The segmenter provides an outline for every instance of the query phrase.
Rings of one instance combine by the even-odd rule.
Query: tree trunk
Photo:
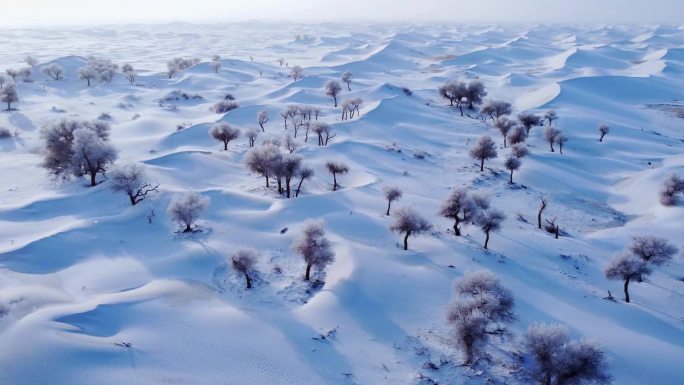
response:
[[[625,301],[628,303],[630,303],[630,299],[629,295],[628,288],[630,281],[630,279],[629,278],[624,281],[624,285]]]
[[[408,239],[410,235],[410,232],[407,232],[404,238],[404,250],[408,250]]]
[[[227,148],[228,142],[224,142],[224,151],[227,151]]]
[[[262,132],[265,132],[265,127],[264,129],[263,123],[259,123],[260,126],[262,130]]]
[[[283,192],[282,183],[281,177],[278,177],[277,180],[277,185],[278,193],[281,194]]]
[[[312,266],[312,264],[308,263],[310,264],[307,264],[305,276],[304,280],[307,281],[311,280],[310,279],[310,273]]]
[[[464,116],[463,109],[462,110],[462,106],[459,102],[459,108],[461,116],[462,117]]]
[[[138,203],[135,195],[129,195],[129,198],[132,206],[136,205]]]
[[[560,230],[558,225],[556,225],[555,228],[555,239],[558,239],[559,238],[559,234]]]
[[[300,192],[301,188],[304,178],[301,178],[297,188],[296,190],[295,197],[299,197],[298,196]]]
[[[553,141],[551,141],[550,144],[550,148],[551,152],[555,152],[554,149],[553,145]]]
[[[285,181],[286,187],[286,197],[289,198],[291,197],[291,180],[288,176]]]
[[[90,78],[87,78],[87,86],[90,87]]]
[[[510,173],[510,178],[509,183],[512,184],[513,184],[513,171],[511,168]]]
[[[247,289],[251,289],[252,287],[252,281],[248,274],[249,273],[244,273],[246,280],[246,287]]]
[[[504,136],[504,146],[506,149],[507,145],[507,140],[505,134]]]
[[[191,225],[192,224],[186,223],[186,227],[183,232],[185,233],[190,232],[192,232]]]
[[[269,185],[269,180],[268,175],[264,175],[266,182],[266,186],[267,188],[271,187]]]
[[[348,91],[351,92],[350,84],[348,81],[347,85],[348,87]]]
[[[337,107],[337,100],[336,96],[333,96],[334,100],[334,107]]]
[[[601,143],[603,139],[605,135],[606,134],[602,134],[600,137],[599,143],[600,141]]]
[[[450,99],[450,106],[454,106],[453,101],[453,99]]]
[[[488,249],[488,244],[490,237],[490,233],[488,230],[486,233],[486,237],[484,245],[484,249]]]
[[[95,172],[90,172],[90,177],[91,187],[92,187],[97,185],[96,181],[96,177],[97,173]]]
[[[561,155],[563,154],[562,149],[563,148],[561,143],[560,145],[559,143],[559,151]]]
[[[333,190],[334,191],[338,190],[337,189],[337,185],[338,187],[336,180],[336,173],[333,172],[334,183]]]
[[[458,227],[459,223],[458,221],[455,221],[453,228],[455,236],[461,236],[460,228]]]
[[[388,204],[386,214],[388,217],[390,214],[390,210],[391,202],[392,201],[388,200]]]
[[[482,158],[481,161],[481,165],[480,169],[482,173],[483,170],[484,164],[484,158]]]

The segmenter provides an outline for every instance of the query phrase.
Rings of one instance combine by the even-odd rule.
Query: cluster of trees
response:
[[[641,282],[653,272],[653,267],[663,265],[670,261],[677,252],[677,248],[664,239],[651,236],[645,236],[643,237],[633,237],[632,242],[628,249],[618,254],[609,264],[604,271],[607,278],[611,280],[622,280],[625,297],[626,302],[630,303],[629,289],[629,285],[631,281]]]
[[[82,80],[86,80],[88,88],[91,84],[91,81],[96,80],[108,83],[112,81],[115,75],[119,70],[119,66],[109,60],[94,58],[96,57],[89,57],[86,65],[77,70],[77,76]],[[130,67],[130,71],[133,71],[132,67]]]
[[[58,64],[56,63],[52,63],[42,68],[42,73],[57,81],[63,79],[64,77],[64,68]]]
[[[547,143],[549,143],[551,152],[555,152],[554,145],[556,142],[558,145],[560,154],[562,154],[563,146],[567,141],[568,139],[563,133],[562,131],[552,126],[549,126],[544,129],[544,138]]]
[[[456,236],[461,236],[461,225],[474,225],[479,227],[485,235],[484,249],[487,249],[491,233],[499,231],[503,222],[506,217],[500,210],[492,208],[489,196],[482,194],[474,194],[470,193],[464,188],[455,188],[440,209],[440,215],[453,221],[453,231]]]
[[[73,176],[89,176],[91,186],[95,186],[97,174],[104,174],[118,157],[117,151],[109,140],[111,128],[108,123],[100,121],[87,121],[69,120],[65,119],[41,129],[41,136],[45,143],[45,155],[42,166],[55,176],[66,178]]]
[[[663,182],[660,191],[660,196],[659,196],[661,204],[668,206],[673,206],[678,204],[680,197],[684,192],[684,178],[681,178],[674,174],[669,174]]]
[[[353,118],[355,112],[357,117],[361,115],[359,109],[363,103],[363,99],[359,97],[346,100],[341,104],[342,111],[342,115],[341,120],[344,121]]]
[[[270,179],[274,178],[277,185],[277,191],[281,194],[285,193],[287,198],[290,198],[292,194],[292,182],[297,179],[299,180],[295,193],[295,198],[299,195],[304,180],[310,179],[314,175],[313,170],[303,164],[302,157],[291,153],[282,153],[277,145],[271,142],[266,142],[261,145],[250,149],[247,153],[244,161],[247,168],[252,172],[265,178],[266,187],[270,189]]]
[[[31,67],[24,67],[20,68],[10,68],[6,69],[6,73],[12,80],[12,82],[17,83],[17,78],[22,77],[24,81],[30,81],[30,78],[33,72]],[[4,76],[0,75],[1,76],[4,78]]]
[[[166,73],[169,79],[170,79],[177,73],[184,70],[197,64],[201,61],[199,58],[187,58],[177,57],[167,62],[167,71]]]
[[[450,100],[450,105],[458,107],[462,117],[463,115],[463,106],[466,105],[468,109],[474,109],[475,106],[482,104],[484,98],[487,94],[484,83],[478,80],[472,80],[467,83],[463,81],[455,80],[448,80],[444,85],[440,86],[438,90],[440,95],[444,98]]]
[[[492,336],[510,336],[508,327],[516,318],[513,308],[515,302],[511,291],[503,286],[491,272],[480,271],[466,274],[455,282],[454,287],[455,296],[447,310],[447,321],[451,325],[454,337],[453,344],[463,352],[465,364],[470,365],[486,354],[486,346]],[[533,324],[529,327],[522,340],[525,359],[530,361],[529,373],[532,379],[541,385],[558,385],[609,384],[612,380],[604,352],[597,343],[583,339],[571,340],[566,326],[558,325]]]

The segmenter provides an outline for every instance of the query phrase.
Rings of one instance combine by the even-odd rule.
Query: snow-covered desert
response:
[[[530,352],[530,333],[539,328],[564,325],[567,340],[556,348],[593,354],[576,372],[596,366],[586,380],[572,371],[547,384],[613,383],[623,385],[677,385],[684,381],[684,25],[598,25],[307,24],[247,22],[228,24],[173,24],[1,29],[0,67],[3,71],[0,160],[0,385],[450,384],[540,384],[540,363]],[[471,300],[457,289],[477,276],[493,285],[492,298],[508,312],[497,319],[491,311],[477,310],[482,333],[472,333],[472,358],[463,343],[469,323],[455,309]],[[659,245],[663,259],[646,257],[635,250],[639,242]],[[449,198],[462,193],[461,212]],[[625,302],[624,281],[628,280],[630,301]]]

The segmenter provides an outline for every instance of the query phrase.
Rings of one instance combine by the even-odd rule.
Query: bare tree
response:
[[[356,116],[359,117],[360,115],[360,110],[359,112],[360,107],[363,103],[363,99],[359,97],[355,98],[349,100],[351,108],[350,110],[352,119],[354,115],[354,111],[356,112]]]
[[[167,62],[167,69],[166,74],[169,80],[170,79],[174,76],[174,75],[180,71],[180,70],[177,64],[171,61]]]
[[[557,140],[557,138],[561,133],[561,131],[551,126],[549,126],[544,129],[544,138],[547,143],[549,143],[551,152],[555,152],[553,145]]]
[[[292,77],[294,81],[296,81],[302,78],[304,74],[303,71],[302,67],[298,66],[293,66],[290,72],[290,77]]]
[[[669,174],[664,181],[661,187],[659,194],[659,199],[662,205],[669,206],[673,206],[678,204],[679,200],[678,194],[684,193],[684,178],[681,178],[674,174]]]
[[[484,244],[484,249],[488,249],[488,243],[490,238],[490,234],[493,230],[495,232],[500,230],[502,222],[505,220],[506,216],[501,211],[494,209],[487,210],[480,210],[474,219],[474,221],[486,235],[485,243]]]
[[[496,100],[490,100],[485,102],[483,106],[480,110],[481,113],[490,117],[493,122],[506,115],[510,115],[512,112],[512,105],[508,102]]]
[[[557,114],[555,110],[547,110],[544,114],[544,119],[548,121],[548,126],[552,126],[553,121],[557,119]]]
[[[445,201],[440,210],[440,215],[454,221],[453,230],[456,237],[461,235],[460,225],[471,223],[478,210],[478,206],[474,201],[465,188],[455,188],[447,200]]]
[[[568,138],[564,135],[562,131],[556,136],[556,142],[557,142],[559,146],[559,150],[560,154],[563,154],[563,147],[568,140]]]
[[[543,212],[547,207],[549,201],[547,197],[541,195],[540,200],[540,206],[538,210],[537,217],[538,230],[542,228],[542,214]]]
[[[274,175],[274,165],[280,154],[277,146],[269,143],[261,146],[250,149],[245,156],[245,163],[249,170],[264,177],[266,182],[266,187],[269,188],[269,178]]]
[[[333,191],[336,191],[339,185],[338,185],[336,177],[339,174],[346,174],[350,169],[343,163],[330,161],[325,164],[327,169],[333,176],[334,180]]]
[[[192,226],[197,220],[202,211],[203,211],[209,206],[210,199],[195,192],[186,192],[185,194],[175,197],[171,202],[167,210],[172,220],[177,222],[185,226],[183,232],[192,232]]]
[[[511,156],[506,159],[504,163],[505,168],[510,171],[510,176],[509,183],[513,185],[513,173],[520,168],[522,162],[519,158]]]
[[[262,132],[265,132],[264,124],[265,124],[269,121],[269,117],[267,111],[263,110],[262,110],[257,113],[257,121],[259,125],[262,130]]]
[[[447,321],[453,327],[455,345],[462,350],[465,356],[465,363],[469,365],[474,363],[483,351],[491,335],[503,335],[507,333],[507,326],[516,319],[513,309],[514,305],[513,295],[508,289],[501,285],[500,281],[491,273],[487,271],[481,271],[466,274],[455,282],[455,296],[448,308],[447,315]]]
[[[541,123],[541,118],[538,116],[527,112],[523,112],[518,115],[518,119],[520,123],[525,129],[528,136],[530,131],[533,126],[539,126]]]
[[[334,261],[334,255],[330,242],[326,237],[322,221],[314,221],[310,220],[305,223],[301,236],[296,240],[292,246],[293,250],[302,256],[306,264],[306,270],[304,280],[309,282],[311,274],[311,269],[323,270],[328,265]]]
[[[0,90],[0,101],[7,104],[7,111],[12,110],[12,103],[15,103],[19,101],[19,98],[15,83],[6,83]]]
[[[341,80],[345,83],[347,84],[348,90],[350,92],[351,92],[350,83],[351,83],[353,78],[353,74],[349,71],[345,71],[341,76]]]
[[[52,63],[43,68],[42,71],[44,74],[50,77],[54,80],[59,80],[63,79],[64,69],[59,65],[55,63]]]
[[[142,201],[153,191],[158,191],[159,184],[150,183],[143,167],[136,163],[127,163],[122,165],[116,166],[113,170],[109,172],[110,188],[116,192],[124,192],[129,198],[130,202],[133,206]]]
[[[463,100],[466,96],[466,92],[467,86],[462,81],[448,80],[444,85],[440,86],[438,90],[440,95],[444,98],[450,100],[450,106],[454,106],[454,102],[457,102],[456,106],[460,109],[461,116],[463,116],[462,103]]]
[[[244,276],[246,281],[246,289],[252,289],[252,277],[256,271],[255,267],[258,259],[258,255],[255,251],[248,249],[240,249],[231,255],[230,262],[234,270]]]
[[[504,140],[504,147],[507,147],[507,136],[511,129],[516,126],[515,122],[505,116],[501,116],[495,120],[494,125],[500,132]]]
[[[632,243],[629,247],[629,251],[634,255],[640,258],[646,262],[658,266],[663,265],[671,260],[678,250],[676,247],[671,244],[665,239],[652,236],[636,236],[632,238]]]
[[[116,149],[107,141],[103,140],[97,133],[90,129],[86,128],[79,128],[73,131],[73,154],[71,161],[72,173],[77,176],[88,175],[90,179],[91,186],[97,186],[96,177],[98,173],[104,174],[109,166],[114,163],[118,156]]]
[[[480,161],[480,171],[484,171],[484,161],[490,159],[497,158],[497,153],[495,147],[494,141],[488,136],[484,135],[479,138],[475,145],[471,147],[469,153],[472,158]]]
[[[341,92],[341,87],[339,83],[337,81],[333,80],[329,80],[325,85],[325,89],[326,95],[332,97],[334,100],[334,107],[337,107],[337,95],[338,97],[340,90]]]
[[[24,79],[25,81],[29,80],[33,72],[32,67],[24,67],[19,70],[20,74]]]
[[[251,128],[246,131],[245,135],[248,139],[249,145],[250,148],[254,147],[255,142],[259,134],[259,132],[255,129]]]
[[[130,84],[134,84],[137,76],[137,72],[136,72],[131,64],[124,64],[122,67],[122,72],[124,76],[129,82]]]
[[[524,143],[528,137],[526,129],[524,127],[515,125],[517,126],[512,127],[506,136],[506,141],[507,139],[508,144],[513,145]]]
[[[318,146],[327,146],[329,140],[337,135],[332,132],[332,128],[326,123],[320,122],[315,122],[312,126],[313,132],[317,134],[318,138]]]
[[[350,119],[351,119],[351,115],[353,112],[353,108],[349,100],[346,100],[341,103],[341,107],[342,113],[341,120],[344,121]]]
[[[298,171],[297,175],[300,179],[296,190],[295,197],[297,197],[300,193],[303,182],[305,180],[312,178],[314,174],[313,170],[307,167],[303,167]]]
[[[97,71],[93,68],[87,65],[77,70],[77,74],[79,78],[79,79],[87,81],[87,85],[89,88],[91,84],[91,80],[95,79],[99,76],[98,75]]]
[[[427,220],[420,215],[413,209],[409,207],[403,207],[394,212],[395,222],[391,225],[390,230],[404,235],[403,246],[403,250],[408,250],[408,239],[411,235],[424,233],[432,229],[432,227]]]
[[[468,103],[468,108],[472,110],[474,106],[482,103],[483,99],[487,94],[485,88],[484,83],[479,80],[472,80],[467,84],[464,97],[465,97]]]
[[[283,141],[283,146],[291,155],[299,146],[296,140],[288,133],[287,132],[284,136]]]
[[[511,146],[511,156],[515,156],[517,158],[523,158],[529,155],[529,151],[527,147],[522,143],[518,143]]]
[[[19,75],[20,77],[21,71],[17,68],[9,68],[5,71],[7,75],[11,77],[13,82],[16,82],[16,79]]]
[[[394,201],[399,200],[402,196],[402,192],[398,187],[390,186],[385,186],[383,189],[383,193],[385,197],[385,198],[388,202],[386,213],[387,217],[388,216],[390,215],[390,211],[391,203]]]
[[[531,370],[531,377],[540,385],[606,385],[612,383],[612,378],[609,373],[605,355],[600,346],[594,342],[586,340],[570,340],[567,328],[560,325],[535,324],[529,327],[524,337],[523,341],[527,356],[531,357],[533,362]]]
[[[622,280],[625,297],[625,301],[629,303],[630,302],[629,291],[629,285],[631,281],[635,281],[639,282],[643,281],[645,277],[651,273],[652,271],[648,263],[636,256],[625,253],[621,253],[613,259],[605,269],[605,277],[611,280]]]
[[[600,124],[598,127],[598,130],[600,134],[600,137],[599,142],[602,142],[606,134],[607,135],[609,133],[610,129],[608,125],[604,124]]]
[[[231,126],[228,123],[222,122],[216,124],[210,129],[209,133],[212,138],[223,143],[224,145],[224,150],[227,150],[228,145],[230,141],[237,139],[240,135],[240,130]]]

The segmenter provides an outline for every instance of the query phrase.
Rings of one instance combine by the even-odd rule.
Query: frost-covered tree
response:
[[[12,109],[12,103],[15,103],[19,101],[19,98],[15,83],[6,83],[0,90],[0,101],[6,104],[8,111]]]
[[[54,80],[59,80],[63,79],[64,72],[64,68],[59,65],[55,63],[53,63],[46,66],[42,69],[42,73],[48,76]]]
[[[511,156],[515,156],[517,158],[523,158],[529,155],[529,151],[527,147],[524,143],[518,143],[511,146]]]
[[[240,130],[231,126],[228,123],[222,122],[216,124],[210,129],[209,133],[212,138],[223,143],[225,151],[226,150],[230,141],[237,139],[240,135]]]
[[[466,96],[466,91],[467,87],[465,83],[461,81],[452,80],[448,80],[444,85],[440,86],[438,90],[440,95],[444,98],[450,100],[450,106],[454,106],[454,102],[457,102],[456,106],[460,109],[461,116],[463,116],[462,104],[463,100]]]
[[[170,61],[168,62],[167,63],[167,67],[166,74],[169,80],[170,79],[171,79],[175,74],[179,72],[180,69],[178,68],[177,64],[171,61]]]
[[[210,199],[195,192],[186,192],[186,193],[173,199],[167,209],[168,213],[172,220],[185,226],[183,232],[192,232],[192,225],[196,222],[200,215],[208,206],[210,202]]]
[[[610,131],[610,129],[608,125],[604,124],[600,124],[598,127],[598,129],[600,136],[599,142],[602,142],[604,138]]]
[[[402,196],[402,192],[398,187],[392,186],[385,186],[383,189],[383,193],[388,203],[387,206],[386,215],[389,216],[390,214],[391,203],[394,201],[399,200]]]
[[[677,205],[679,201],[679,197],[684,191],[684,178],[681,178],[674,174],[669,174],[663,182],[659,194],[659,199],[662,205],[668,206],[672,206]]]
[[[612,383],[612,378],[609,372],[605,354],[600,346],[594,342],[586,340],[570,340],[567,327],[558,325],[535,324],[529,327],[523,339],[526,355],[532,359],[531,376],[539,385],[604,385]]]
[[[305,282],[310,280],[312,267],[318,270],[322,270],[328,265],[334,261],[334,252],[329,241],[326,237],[322,221],[316,221],[310,220],[304,223],[304,227],[300,236],[292,245],[293,250],[302,256],[306,264],[306,269],[304,278]]]
[[[523,127],[517,125],[510,129],[510,130],[506,136],[506,139],[509,145],[521,144],[525,142],[528,136],[526,129]]]
[[[77,72],[79,79],[87,81],[87,85],[89,88],[91,84],[91,80],[95,79],[99,76],[96,70],[90,66],[86,65],[86,66],[79,68]]]
[[[255,144],[255,142],[259,134],[258,130],[254,129],[255,128],[250,128],[245,132],[245,136],[248,140],[249,148],[253,148]]]
[[[285,189],[287,198],[291,198],[291,183],[293,179],[298,176],[302,168],[302,157],[296,155],[290,154],[286,154],[282,156],[282,160],[281,173],[285,181]]]
[[[300,178],[296,191],[295,196],[296,198],[300,194],[302,185],[305,179],[306,180],[311,178],[314,176],[314,172],[311,168],[305,167],[301,167],[296,176]]]
[[[497,153],[495,147],[494,141],[488,136],[484,135],[479,138],[475,145],[470,148],[469,153],[472,158],[480,161],[480,171],[484,171],[484,164],[485,160],[492,159],[497,157]]]
[[[430,223],[413,209],[409,207],[402,207],[394,212],[395,221],[390,228],[391,231],[404,235],[403,244],[403,249],[408,251],[408,238],[412,235],[417,235],[428,231],[432,229],[432,227]]]
[[[20,69],[16,68],[9,68],[5,71],[7,75],[11,77],[13,82],[16,82],[16,79],[21,73]]]
[[[334,181],[333,187],[333,191],[337,191],[338,185],[336,176],[338,175],[346,174],[349,170],[348,166],[343,163],[330,161],[325,164],[327,171],[332,174]]]
[[[510,184],[513,184],[513,173],[520,168],[522,162],[519,158],[512,156],[506,159],[504,163],[505,168],[510,172],[510,176],[509,181]]]
[[[268,112],[264,110],[262,110],[257,113],[257,122],[262,130],[262,132],[265,132],[264,124],[266,124],[269,120]]]
[[[486,210],[480,210],[474,219],[474,223],[484,232],[486,236],[484,244],[484,249],[488,249],[488,244],[490,237],[491,232],[496,232],[500,230],[502,223],[506,217],[500,210],[492,209]]]
[[[487,94],[485,88],[484,83],[479,80],[472,80],[467,84],[464,97],[468,103],[468,108],[472,110],[475,105],[480,105]]]
[[[353,75],[352,72],[348,71],[345,71],[341,76],[341,80],[345,83],[347,84],[348,90],[350,93],[351,91],[350,85],[353,79]]]
[[[252,278],[256,271],[256,264],[258,259],[258,255],[255,251],[248,249],[240,249],[231,255],[230,260],[231,265],[234,270],[245,277],[246,283],[246,289],[251,289],[253,280]]]
[[[351,108],[350,113],[351,111],[351,118],[355,117],[354,116],[354,111],[356,112],[356,116],[359,117],[360,113],[359,108],[360,110],[360,107],[363,103],[363,99],[359,97],[357,97],[349,100]]]
[[[548,122],[548,126],[552,126],[553,121],[557,119],[557,114],[555,110],[547,110],[544,114],[544,120],[547,120]]]
[[[29,80],[33,72],[32,67],[24,67],[19,70],[20,74],[24,79],[25,81]]]
[[[315,122],[311,127],[312,131],[317,134],[318,140],[318,146],[327,146],[329,140],[337,135],[332,131],[332,127],[326,123],[322,122]]]
[[[110,126],[107,123],[99,121],[87,122],[89,121],[62,120],[51,125],[44,127],[41,131],[41,136],[45,143],[45,156],[42,166],[52,174],[66,179],[73,174],[73,160],[75,156],[74,139],[74,132],[78,129],[85,128],[91,130],[103,141],[109,141]]]
[[[520,123],[526,130],[526,133],[528,136],[530,131],[533,126],[539,126],[541,123],[541,118],[534,114],[526,112],[518,114],[518,119]]]
[[[1,73],[0,74],[0,88],[4,86],[7,82],[7,78]]]
[[[235,109],[239,108],[239,104],[237,102],[230,100],[223,100],[218,102],[211,107],[211,111],[215,112],[216,113],[227,113]]]
[[[481,113],[490,117],[493,122],[506,115],[510,115],[512,112],[512,105],[508,102],[496,100],[490,100],[485,102],[480,111]]]
[[[30,66],[32,67],[38,64],[38,60],[33,56],[31,55],[27,55],[26,57],[25,55],[24,62],[26,63]]]
[[[126,194],[130,201],[131,205],[135,205],[145,199],[150,192],[158,190],[159,185],[150,182],[143,167],[136,163],[127,163],[114,167],[108,174],[110,188],[116,192],[122,192]]]
[[[563,154],[563,147],[568,140],[567,135],[566,137],[562,131],[556,136],[555,140],[558,143],[560,155],[561,154]]]
[[[511,129],[516,126],[516,122],[510,119],[505,116],[497,117],[494,122],[494,126],[499,130],[503,138],[504,142],[504,147],[507,147],[507,136]]]
[[[91,186],[97,186],[96,176],[100,173],[104,174],[110,166],[117,159],[118,155],[116,150],[108,141],[104,140],[92,130],[88,128],[79,128],[73,131],[73,154],[71,161],[72,173],[77,176],[86,175],[90,177]]]
[[[454,344],[463,351],[466,365],[473,364],[483,352],[486,345],[491,335],[502,335],[507,333],[507,326],[515,320],[515,315],[513,311],[514,299],[511,291],[501,285],[500,281],[491,273],[487,271],[479,271],[467,274],[457,280],[454,286],[455,296],[447,310],[447,320],[453,329],[454,339]]]
[[[287,132],[284,136],[282,143],[283,146],[290,154],[294,152],[299,146],[296,140],[288,133]]]
[[[453,227],[454,234],[457,236],[461,235],[460,225],[471,223],[478,211],[478,206],[465,188],[455,188],[447,199],[443,204],[440,210],[440,215],[446,218],[450,219],[454,222]]]
[[[135,70],[132,65],[127,63],[122,66],[122,72],[124,76],[129,82],[129,83],[134,84],[137,76],[137,72]]]
[[[212,61],[210,65],[214,73],[218,73],[222,66],[222,63],[219,61]]]
[[[678,250],[675,246],[671,244],[665,239],[652,236],[636,236],[632,238],[632,242],[629,247],[629,252],[645,261],[646,262],[658,266],[662,265],[670,261],[677,252]]]
[[[108,68],[99,72],[99,76],[100,80],[106,83],[111,83],[117,71],[112,68]]]
[[[555,152],[553,145],[557,140],[558,137],[561,133],[561,131],[551,126],[549,126],[544,129],[544,139],[550,146],[550,150],[551,152]]]
[[[266,186],[268,189],[269,185],[269,178],[275,175],[274,168],[281,155],[278,149],[278,146],[268,143],[267,143],[259,147],[254,147],[248,151],[245,157],[245,163],[248,169],[252,172],[260,175],[265,178]]]
[[[302,78],[304,74],[303,69],[302,67],[298,66],[293,66],[290,72],[290,78],[291,76],[293,80],[296,81]]]
[[[326,95],[332,97],[334,101],[334,107],[337,107],[337,95],[338,97],[340,90],[341,92],[341,87],[339,83],[337,81],[333,80],[329,80],[325,85],[325,91]]]

